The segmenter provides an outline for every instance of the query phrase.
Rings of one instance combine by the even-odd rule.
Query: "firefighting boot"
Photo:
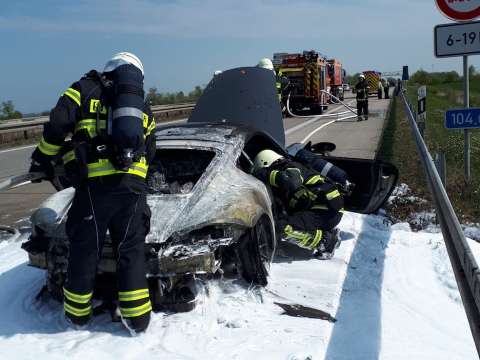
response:
[[[307,249],[315,252],[317,248],[321,242],[323,235],[323,230],[309,231],[305,231],[293,229],[292,225],[286,225],[284,229],[284,234],[283,239],[287,242],[294,244],[304,249]]]
[[[336,249],[340,246],[340,242],[339,231],[338,229],[334,229],[330,231],[323,231],[322,237],[319,243],[314,252],[314,256],[318,257],[318,258],[323,260],[327,260],[331,259],[334,255]]]

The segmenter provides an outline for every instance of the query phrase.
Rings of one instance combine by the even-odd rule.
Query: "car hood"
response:
[[[224,71],[212,79],[204,90],[187,122],[188,123],[214,123],[218,124],[242,126],[261,131],[269,135],[283,148],[285,147],[285,133],[280,104],[278,98],[275,85],[275,76],[273,71],[255,67],[242,67]]]

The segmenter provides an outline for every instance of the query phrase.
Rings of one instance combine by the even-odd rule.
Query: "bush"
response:
[[[22,117],[22,113],[16,110],[11,100],[7,100],[9,101],[2,102],[0,120],[4,120],[20,118]]]
[[[147,94],[147,98],[151,103],[152,105],[156,105],[173,104],[187,102],[195,102],[201,95],[203,91],[202,86],[196,86],[195,89],[188,93],[186,96],[182,90],[176,93],[158,93],[157,88],[154,87],[150,88]]]

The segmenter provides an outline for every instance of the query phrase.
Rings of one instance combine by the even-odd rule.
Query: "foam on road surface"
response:
[[[112,323],[108,314],[95,317],[87,329],[78,331],[72,329],[64,320],[62,304],[52,301],[36,301],[35,296],[44,284],[44,272],[27,266],[27,256],[18,242],[0,242],[0,305],[2,312],[0,319],[0,359],[7,359],[145,359],[191,359],[334,360],[409,359],[442,360],[477,358],[475,349],[441,235],[427,232],[412,233],[407,224],[389,225],[387,219],[381,216],[346,213],[340,224],[342,244],[330,261],[323,261],[306,256],[298,251],[294,256],[289,250],[278,256],[272,265],[269,283],[266,289],[250,287],[240,280],[223,279],[208,281],[197,308],[187,313],[154,313],[147,333],[132,339],[120,323]],[[317,319],[285,316],[275,302],[305,305],[328,312],[338,320],[334,323]],[[480,254],[479,243],[472,243],[473,250]]]

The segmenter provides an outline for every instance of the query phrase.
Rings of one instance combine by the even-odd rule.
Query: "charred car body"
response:
[[[156,132],[156,156],[149,168],[147,200],[152,213],[150,231],[146,241],[145,254],[148,264],[148,277],[154,309],[190,310],[195,304],[196,279],[229,272],[238,274],[250,283],[266,286],[269,268],[278,241],[275,229],[275,211],[270,190],[251,174],[252,160],[259,151],[269,148],[286,156],[294,156],[294,152],[287,153],[282,116],[274,85],[275,80],[271,71],[251,67],[228,70],[217,76],[209,83],[186,124],[161,127]],[[23,247],[29,252],[30,265],[47,270],[47,288],[54,297],[61,298],[68,260],[68,239],[65,232],[65,221],[74,192],[71,187],[52,195],[32,216],[32,237]],[[376,211],[384,202],[395,185],[398,173],[392,165],[374,161],[331,157],[319,146],[311,151],[318,152],[321,157],[344,169],[356,186],[346,201],[346,210],[364,213]],[[94,296],[114,303],[116,295],[115,286],[116,255],[108,236],[98,266]]]

